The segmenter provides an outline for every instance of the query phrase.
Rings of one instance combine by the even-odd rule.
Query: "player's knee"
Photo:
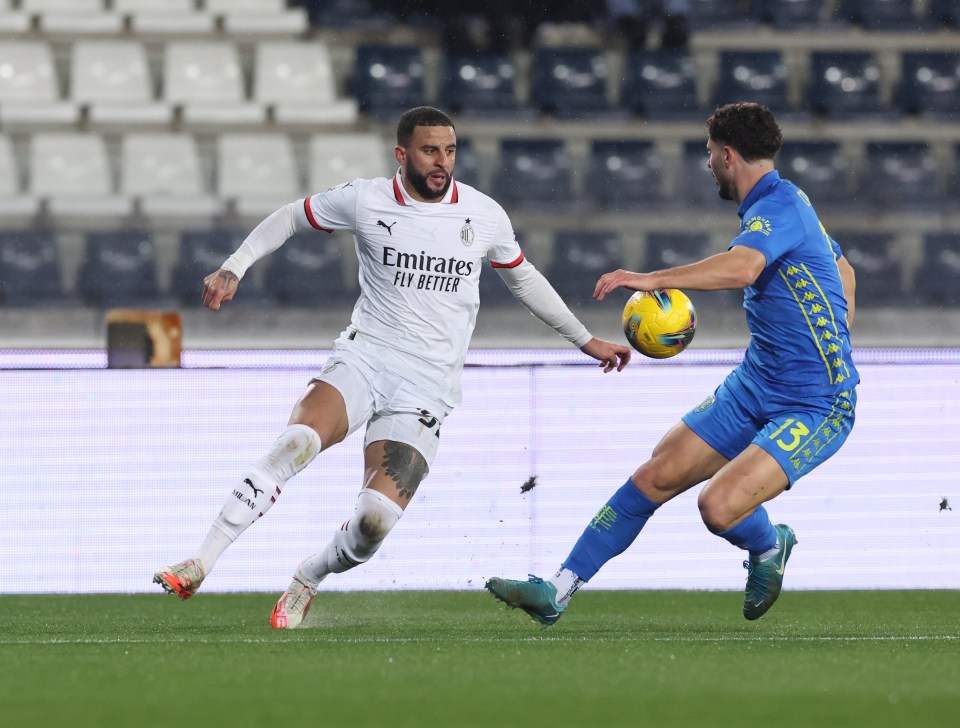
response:
[[[652,461],[648,461],[637,470],[631,478],[632,482],[639,491],[656,503],[662,503],[674,494],[674,484],[668,480],[661,471]]]
[[[313,428],[300,424],[294,424],[288,426],[275,441],[268,452],[259,463],[263,468],[272,474],[279,480],[284,482],[307,466],[322,448],[319,436]]]
[[[722,499],[714,495],[706,488],[700,492],[698,499],[698,506],[703,522],[712,533],[721,533],[732,527],[737,520],[737,516]]]

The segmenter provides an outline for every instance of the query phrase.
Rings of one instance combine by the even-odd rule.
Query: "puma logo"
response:
[[[388,226],[384,221],[377,219],[377,225],[383,227],[387,230],[389,235],[392,237],[392,228],[396,223],[396,221]]]
[[[249,478],[244,479],[244,483],[250,486],[254,493],[254,498],[255,498],[264,491],[261,489],[257,489]]]

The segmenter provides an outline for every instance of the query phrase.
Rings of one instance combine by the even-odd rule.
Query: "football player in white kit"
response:
[[[353,513],[323,550],[301,562],[270,616],[274,629],[300,627],[321,580],[369,561],[403,513],[433,461],[443,420],[460,400],[460,377],[479,306],[479,276],[485,261],[496,268],[514,295],[535,315],[608,371],[624,369],[630,358],[630,348],[593,337],[566,306],[549,283],[523,255],[507,215],[493,199],[453,178],[457,139],[453,123],[442,111],[420,106],[401,115],[394,154],[400,167],[393,178],[357,179],[282,207],[259,224],[221,268],[204,279],[204,303],[214,311],[236,295],[240,280],[253,263],[279,247],[296,232],[310,227],[327,234],[341,229],[353,232],[359,264],[360,294],[349,325],[335,343],[335,352],[295,405],[288,424],[267,453],[241,475],[199,549],[188,560],[157,570],[154,581],[183,600],[193,595],[225,549],[276,502],[287,480],[307,466],[319,452],[338,443],[364,424],[364,479]]]

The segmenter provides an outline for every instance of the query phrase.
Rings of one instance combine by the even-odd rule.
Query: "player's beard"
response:
[[[429,186],[428,180],[429,174],[433,174],[435,170],[426,175],[420,173],[411,166],[408,166],[405,172],[406,179],[417,193],[421,197],[426,200],[432,200],[439,199],[445,196],[448,190],[452,180],[452,176],[448,174],[447,175],[445,184],[438,191]]]
[[[726,181],[718,179],[717,181],[718,185],[718,194],[721,199],[729,201],[734,199],[731,188],[731,185]]]
[[[733,194],[732,186],[729,180],[723,179],[716,169],[715,170],[711,164],[710,169],[713,175],[718,188],[718,194],[721,199],[730,201],[734,199]]]

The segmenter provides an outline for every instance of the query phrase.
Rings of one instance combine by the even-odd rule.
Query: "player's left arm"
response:
[[[622,371],[629,362],[632,353],[629,347],[594,337],[570,310],[546,278],[528,260],[524,259],[510,267],[499,266],[495,268],[515,297],[534,315],[580,349],[585,354],[597,360],[607,373],[612,370]]]
[[[691,264],[645,273],[619,270],[604,274],[597,282],[594,297],[601,301],[608,293],[620,287],[641,291],[649,291],[661,288],[675,288],[693,290],[715,290],[744,288],[754,283],[766,266],[766,256],[757,249],[741,245],[734,245],[730,250],[714,255]]]
[[[594,337],[570,310],[550,283],[524,256],[517,241],[512,225],[505,211],[498,206],[497,213],[498,219],[486,257],[500,275],[512,293],[530,312],[587,355],[597,360],[605,372],[620,371],[629,363],[632,351],[629,347]]]

